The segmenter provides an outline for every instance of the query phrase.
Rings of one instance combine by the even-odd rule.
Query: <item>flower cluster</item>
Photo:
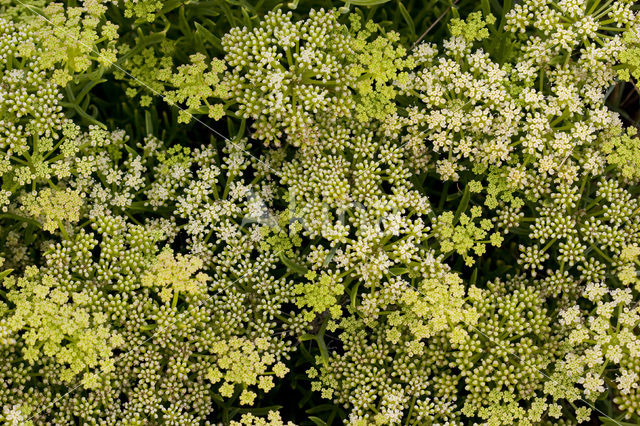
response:
[[[226,267],[219,266],[217,274],[209,275],[201,271],[202,263],[198,258],[174,254],[167,249],[158,252],[158,246],[166,237],[156,225],[128,225],[125,219],[116,216],[98,218],[92,223],[93,233],[81,232],[72,239],[63,241],[47,251],[43,268],[29,267],[20,278],[5,277],[4,287],[9,289],[3,304],[2,334],[3,350],[10,354],[20,349],[34,372],[39,371],[53,384],[69,383],[79,373],[83,391],[50,401],[47,387],[38,379],[18,376],[21,372],[10,367],[2,371],[6,402],[29,408],[35,420],[52,416],[60,421],[76,418],[91,420],[99,409],[105,418],[120,422],[154,418],[158,421],[200,421],[214,410],[213,401],[239,398],[239,404],[252,405],[258,393],[271,391],[275,378],[283,377],[289,369],[283,364],[291,348],[283,337],[296,333],[301,324],[286,320],[274,307],[293,297],[292,282],[268,276],[274,260],[274,254],[263,253],[254,260],[249,246],[239,253],[220,253],[219,259]],[[85,392],[90,392],[90,405],[86,406]]]
[[[570,378],[580,384],[587,396],[594,399],[605,390],[605,379],[610,385],[614,402],[629,420],[640,412],[638,385],[638,361],[640,357],[640,341],[635,331],[640,323],[640,311],[637,303],[633,302],[633,292],[629,289],[610,289],[600,282],[585,286],[583,297],[591,302],[593,310],[585,312],[578,304],[560,311],[560,321],[569,333],[566,339],[572,349],[560,363]]]
[[[636,85],[640,77],[640,12],[633,0],[589,0],[457,1],[443,7],[436,2],[350,1],[337,10],[326,0],[278,1],[69,1],[11,0],[0,3],[0,358],[0,422],[8,424],[324,425],[479,424],[496,426],[581,423],[640,424],[640,145]]]
[[[346,115],[355,106],[348,90],[349,83],[353,79],[346,66],[348,56],[354,54],[349,33],[337,21],[338,15],[336,11],[312,11],[306,21],[292,22],[292,13],[286,14],[279,10],[268,14],[262,19],[257,29],[235,28],[223,37],[222,43],[226,52],[225,60],[231,71],[224,80],[234,101],[238,103],[237,113],[245,118],[254,120],[254,137],[279,146],[283,132],[293,145],[310,144],[321,137],[316,134],[322,129],[314,122],[317,114],[334,119]]]

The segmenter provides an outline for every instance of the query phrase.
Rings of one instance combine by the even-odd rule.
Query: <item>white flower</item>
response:
[[[24,422],[24,416],[21,411],[19,405],[13,405],[11,408],[5,407],[4,411],[4,415],[6,419],[12,426],[16,426]]]
[[[630,394],[631,390],[637,388],[639,379],[638,374],[635,372],[626,370],[622,370],[621,375],[616,378],[616,382],[618,383],[618,387],[619,391],[623,394]]]
[[[576,305],[571,307],[560,312],[561,317],[560,322],[564,325],[569,326],[575,323],[579,323],[581,315],[580,308]]]
[[[605,391],[604,380],[597,374],[591,373],[593,372],[588,372],[586,376],[578,379],[578,383],[583,385],[588,395],[595,393],[601,393]]]

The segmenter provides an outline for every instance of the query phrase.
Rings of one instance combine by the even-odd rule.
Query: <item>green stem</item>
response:
[[[0,213],[0,218],[4,218],[16,220],[32,224],[38,227],[38,228],[42,228],[41,224],[37,221],[34,219],[14,214],[10,213],[2,213],[1,215]]]
[[[70,239],[68,233],[67,233],[61,220],[58,220],[57,223],[61,233],[65,240],[69,240]]]

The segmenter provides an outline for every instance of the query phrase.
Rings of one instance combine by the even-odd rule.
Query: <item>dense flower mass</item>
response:
[[[246,1],[143,0],[8,0],[0,2],[0,358],[0,423],[10,425],[434,425],[640,425],[640,4],[632,0],[414,1],[364,0]]]

